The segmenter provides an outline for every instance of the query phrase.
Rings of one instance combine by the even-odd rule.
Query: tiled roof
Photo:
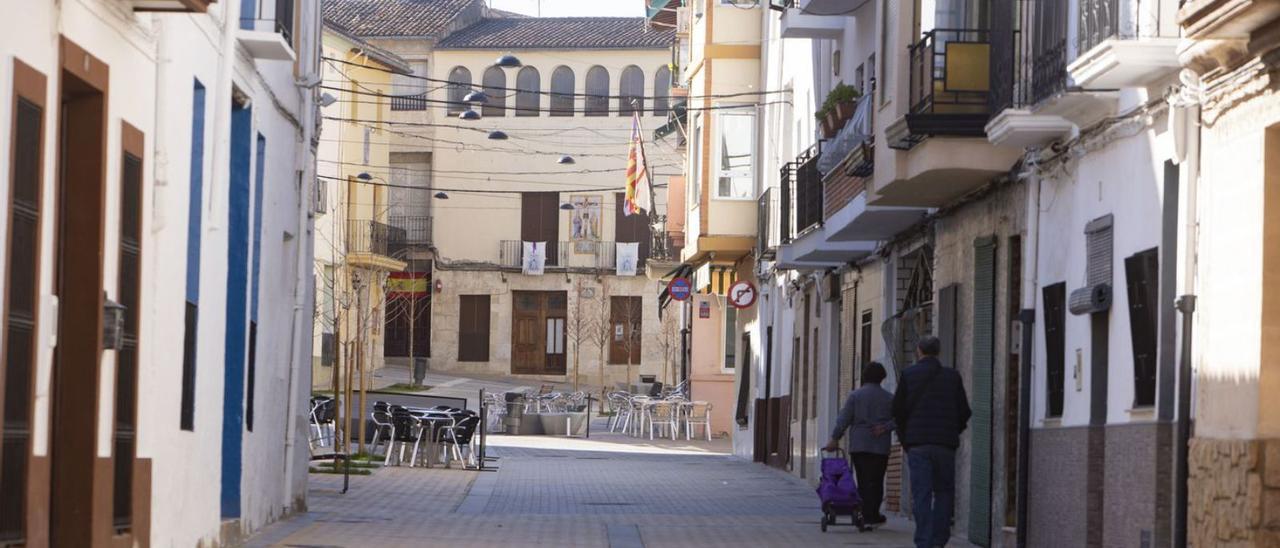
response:
[[[324,18],[347,29],[354,35],[368,37],[399,36],[437,36],[447,28],[457,14],[476,0],[326,0],[322,2]]]
[[[555,18],[488,18],[451,34],[436,45],[441,49],[654,49],[669,47],[674,39],[674,31],[646,28],[645,19],[638,17],[559,17]]]

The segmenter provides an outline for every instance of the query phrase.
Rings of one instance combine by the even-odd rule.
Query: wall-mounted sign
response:
[[[728,300],[730,304],[736,308],[741,309],[749,308],[756,302],[758,295],[758,290],[752,283],[746,280],[740,280],[731,286],[728,293]]]
[[[709,301],[703,301],[699,303],[699,319],[709,319],[711,316],[711,307]]]
[[[669,283],[668,290],[671,298],[678,301],[685,301],[690,297],[692,288],[690,281],[687,278],[679,277],[674,279]]]

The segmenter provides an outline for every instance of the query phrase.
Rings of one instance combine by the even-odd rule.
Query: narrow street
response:
[[[805,483],[783,472],[730,456],[727,440],[684,442],[639,440],[607,431],[605,419],[593,422],[591,440],[545,436],[490,436],[489,447],[497,472],[478,472],[459,469],[388,467],[367,476],[352,476],[349,493],[341,494],[342,476],[310,474],[307,513],[269,527],[248,542],[250,547],[384,546],[578,546],[582,547],[843,546],[910,546],[910,523],[897,517],[878,531],[860,533],[848,526],[833,527],[825,534],[819,530],[818,496]]]

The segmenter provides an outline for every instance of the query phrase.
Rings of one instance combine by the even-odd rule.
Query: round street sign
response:
[[[684,301],[690,298],[691,292],[691,283],[687,278],[677,277],[670,282],[668,288],[670,297],[678,301]]]
[[[755,303],[758,296],[757,288],[750,282],[746,280],[740,280],[732,285],[729,290],[728,297],[730,304],[739,309],[744,309],[750,307]]]

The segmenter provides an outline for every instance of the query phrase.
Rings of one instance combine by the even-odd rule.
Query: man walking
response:
[[[971,412],[961,377],[954,369],[944,367],[938,358],[941,344],[938,338],[925,335],[917,344],[918,361],[903,371],[893,401],[893,414],[900,440],[906,451],[916,529],[914,539],[917,548],[932,548],[945,546],[950,538],[950,527],[954,504],[955,468],[955,452],[959,444],[959,436],[966,428]]]
[[[850,433],[849,442],[849,453],[854,466],[864,521],[867,526],[874,526],[886,523],[886,518],[879,512],[884,493],[884,482],[891,442],[890,432],[893,428],[891,412],[893,395],[880,386],[887,375],[884,366],[877,362],[870,362],[862,369],[862,386],[850,393],[839,415],[830,440],[824,449],[833,451],[839,448],[839,441],[848,429]]]

